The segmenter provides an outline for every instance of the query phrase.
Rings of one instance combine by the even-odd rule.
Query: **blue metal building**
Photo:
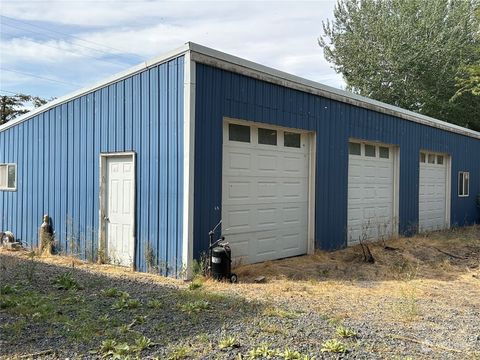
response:
[[[188,43],[180,49],[136,67],[92,87],[56,100],[0,127],[0,230],[11,230],[24,244],[38,246],[37,230],[45,213],[52,217],[58,249],[92,260],[102,258],[143,271],[154,269],[164,275],[180,276],[208,245],[208,230],[223,218],[222,231],[230,242],[236,259],[241,262],[254,262],[310,253],[316,248],[333,250],[364,240],[435,230],[480,221],[476,197],[480,192],[480,133],[303,79],[192,43]]]

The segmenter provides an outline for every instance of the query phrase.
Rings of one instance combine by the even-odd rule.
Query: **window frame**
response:
[[[292,131],[288,131],[287,130],[283,131],[283,147],[291,148],[296,149],[301,149],[302,145],[302,133]],[[287,134],[289,135],[293,135],[298,136],[298,141],[299,139],[298,146],[296,146],[286,145],[285,139]]]
[[[367,144],[363,144],[363,155],[364,157],[373,158],[378,158],[377,153],[378,155],[378,149],[377,151],[378,146],[373,144],[365,143]],[[367,152],[367,146],[369,149],[373,149],[373,154],[368,155]]]
[[[228,139],[230,142],[243,143],[247,144],[251,144],[253,140],[252,137],[252,126],[248,125],[241,124],[235,123],[228,123],[227,129],[227,133]],[[232,139],[231,136],[232,133],[231,130],[232,127],[239,127],[248,128],[248,141],[239,140],[237,139]]]
[[[378,158],[381,159],[389,160],[390,158],[390,148],[386,146],[379,145],[378,148]],[[382,149],[384,153],[383,155],[387,155],[382,157]],[[386,154],[385,152],[386,150]]]
[[[470,176],[470,172],[468,171],[459,171],[458,174],[458,197],[469,197],[469,190]],[[464,176],[467,175],[466,177]]]
[[[1,187],[0,185],[0,191],[16,191],[17,189],[17,177],[18,179],[17,170],[17,164],[15,163],[0,163],[0,167],[3,166],[7,167],[6,168],[6,187]],[[14,187],[10,187],[8,186],[9,174],[9,167],[14,167],[14,176],[15,174],[14,183]]]
[[[257,136],[257,143],[258,145],[267,146],[278,146],[279,144],[279,132],[277,129],[273,129],[264,127],[258,127],[256,128]],[[261,136],[260,133],[263,132],[268,132],[266,131],[271,131],[275,133],[275,143],[271,143],[263,142],[260,141]]]
[[[350,141],[349,140],[348,147],[348,151],[349,155],[354,156],[362,156],[362,144],[358,142]],[[358,146],[358,153],[352,153],[352,150],[351,145]]]

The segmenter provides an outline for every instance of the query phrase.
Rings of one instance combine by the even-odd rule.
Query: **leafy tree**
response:
[[[32,107],[36,108],[41,106],[50,101],[39,97],[22,94],[18,94],[11,96],[5,96],[7,95],[0,96],[0,125],[4,124],[9,121],[17,117],[30,111]]]
[[[476,96],[480,97],[480,26],[477,30],[477,38],[476,49],[478,61],[475,64],[462,66],[460,68],[460,75],[456,78],[457,84],[458,89],[455,95],[452,99],[453,101],[463,94],[470,93]],[[480,25],[480,8],[478,8],[476,13],[478,22]],[[480,101],[480,98],[477,100]]]
[[[323,49],[325,58],[333,64],[336,71],[342,74],[350,91],[446,121],[480,130],[480,102],[473,92],[464,91],[456,97],[454,101],[450,101],[457,91],[456,82],[463,66],[475,64],[480,58],[477,51],[479,40],[477,36],[480,22],[475,16],[475,11],[479,6],[479,0],[339,0],[334,10],[334,19],[323,22],[323,33],[319,40],[319,44]]]

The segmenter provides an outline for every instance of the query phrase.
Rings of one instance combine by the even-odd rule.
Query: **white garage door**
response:
[[[375,240],[389,237],[396,232],[397,226],[395,219],[395,196],[394,192],[395,186],[394,180],[395,172],[395,148],[390,146],[364,143],[350,141],[349,147],[348,192],[348,202],[347,239],[349,245],[357,243],[361,240]]]
[[[447,157],[443,154],[430,153],[426,152],[420,152],[419,179],[419,230],[420,232],[444,229],[448,226],[447,221]]]
[[[222,232],[231,245],[233,257],[243,263],[252,263],[298,255],[307,253],[308,189],[309,162],[308,155],[308,134],[294,130],[290,131],[269,126],[225,122],[224,127],[222,198]]]

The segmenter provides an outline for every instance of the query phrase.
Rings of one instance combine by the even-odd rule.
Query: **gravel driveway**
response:
[[[333,253],[325,253],[237,268],[242,283],[232,285],[199,278],[190,283],[149,274],[135,273],[111,266],[89,264],[63,257],[38,258],[25,251],[15,252],[0,251],[0,357],[5,358],[33,357],[42,358],[92,358],[225,359],[271,358],[276,359],[480,359],[480,232],[477,227],[454,233],[441,233],[434,236],[395,240],[388,245],[396,249],[388,251],[378,244],[371,246],[377,262],[373,265],[363,263],[358,249],[351,248]],[[253,279],[259,275],[266,275],[267,283],[257,284]]]

